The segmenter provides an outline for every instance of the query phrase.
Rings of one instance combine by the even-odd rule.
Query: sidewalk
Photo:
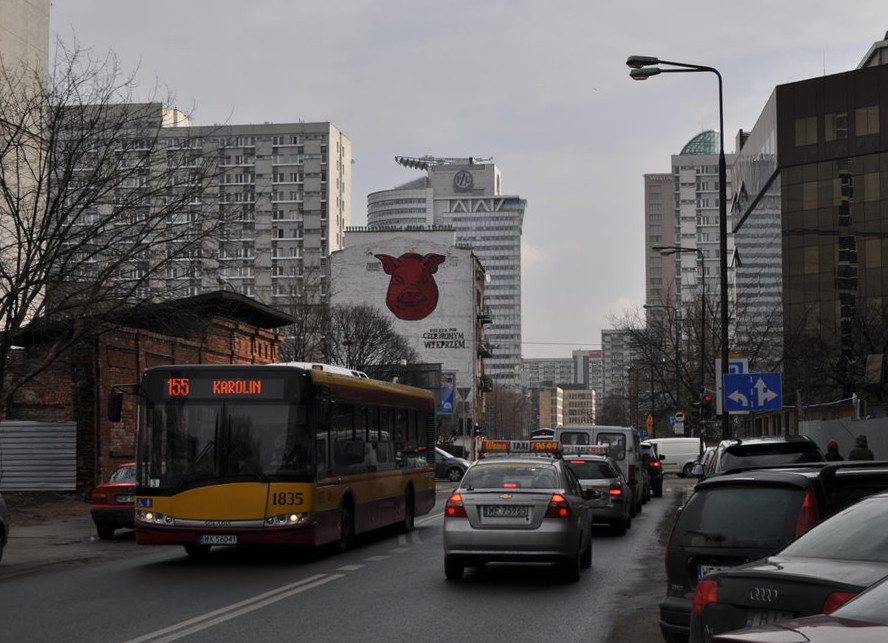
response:
[[[90,504],[75,495],[50,492],[30,493],[4,493],[10,512],[10,535],[0,563],[0,580],[66,565],[85,564],[95,560],[107,560],[131,555],[135,549],[134,533],[129,530],[117,530],[114,540],[102,541],[98,538],[89,510]]]

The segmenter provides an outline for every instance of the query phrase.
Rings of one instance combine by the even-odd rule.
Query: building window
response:
[[[826,114],[825,119],[825,140],[828,141],[847,139],[848,135],[848,122],[847,113],[836,113]]]
[[[860,136],[874,134],[878,134],[880,130],[879,127],[879,105],[872,106],[855,109],[856,136]]]
[[[817,143],[817,124],[816,117],[800,118],[795,120],[795,146],[801,146],[808,145]]]

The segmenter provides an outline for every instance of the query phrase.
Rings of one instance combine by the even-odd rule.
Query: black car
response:
[[[646,442],[641,442],[642,461],[650,479],[651,494],[655,497],[661,497],[663,493],[663,480],[664,474],[660,456],[657,451],[656,445]]]
[[[701,643],[722,632],[759,626],[821,613],[828,614],[867,588],[888,576],[888,493],[879,493],[846,508],[827,519],[772,556],[734,568],[712,573],[702,578],[698,584],[693,601],[689,639],[691,643]]]
[[[699,579],[709,573],[756,560],[775,553],[827,516],[869,495],[888,489],[888,462],[842,462],[792,467],[773,467],[715,476],[699,482],[675,521],[666,550],[667,595],[660,605],[660,626],[664,639],[671,643],[688,641],[693,598]]]
[[[699,477],[719,474],[738,469],[747,469],[765,466],[799,464],[825,461],[825,456],[817,444],[807,436],[792,435],[788,436],[766,436],[728,439],[722,440],[716,448],[709,467],[705,468],[697,463],[692,468],[692,475]]]

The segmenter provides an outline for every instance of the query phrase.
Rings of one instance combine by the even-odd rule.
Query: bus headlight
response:
[[[304,525],[309,522],[311,513],[306,512],[304,513],[293,513],[283,514],[266,518],[265,522],[267,527],[287,527]]]
[[[170,525],[174,523],[174,517],[151,511],[139,511],[137,514],[137,520],[144,523],[157,524]]]

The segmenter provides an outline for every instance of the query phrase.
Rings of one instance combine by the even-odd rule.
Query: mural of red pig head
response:
[[[433,312],[437,306],[439,295],[437,286],[433,276],[437,271],[439,265],[445,261],[446,257],[439,254],[426,254],[406,253],[397,258],[388,255],[380,254],[373,255],[380,260],[386,274],[391,276],[386,297],[387,308],[399,319],[410,321],[421,320]]]

